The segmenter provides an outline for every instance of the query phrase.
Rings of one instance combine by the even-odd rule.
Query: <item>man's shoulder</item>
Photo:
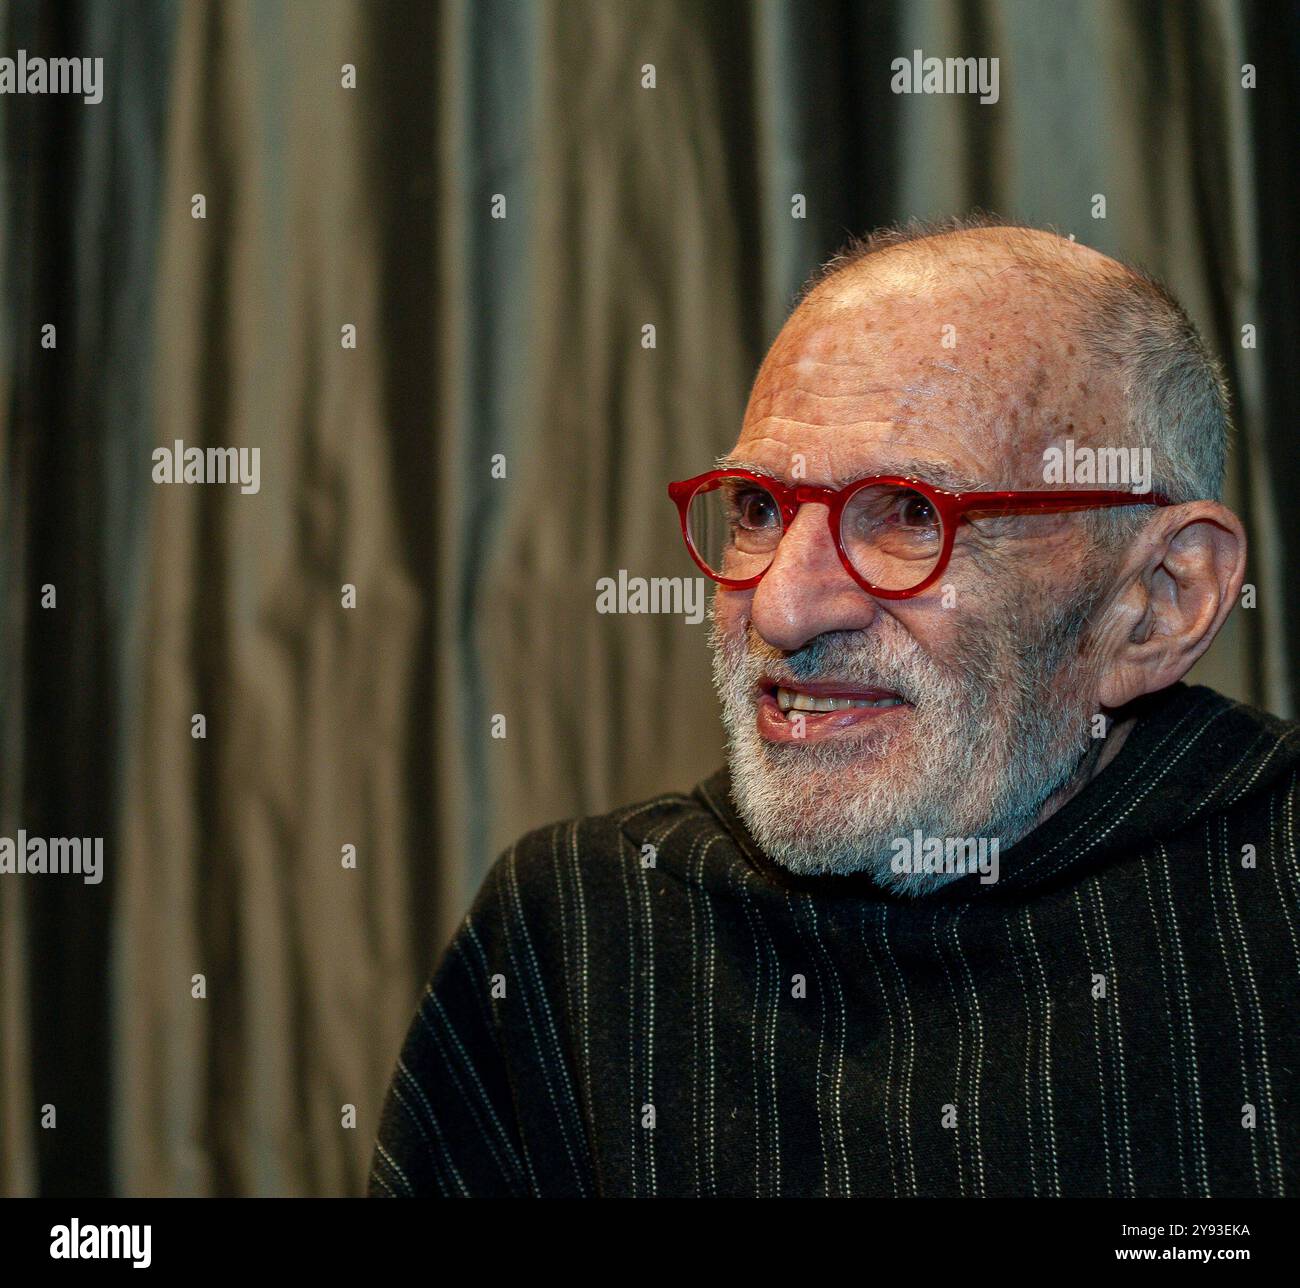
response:
[[[1287,743],[1300,732],[1300,721],[1278,715],[1240,699],[1233,698],[1208,686],[1179,684],[1169,691],[1178,695],[1172,706],[1180,714],[1185,710],[1209,710],[1227,715],[1240,727],[1249,729]]]
[[[501,852],[486,880],[485,887],[505,881],[523,897],[532,892],[550,898],[568,881],[581,882],[588,891],[622,885],[629,873],[656,871],[682,877],[707,847],[735,853],[735,844],[721,800],[727,792],[727,775],[721,770],[688,791],[666,792],[598,814],[572,816],[531,829]]]
[[[1234,699],[1205,686],[1178,684],[1142,703],[1138,727],[1122,753],[1122,772],[1138,790],[1158,780],[1164,798],[1183,796],[1182,811],[1191,817],[1238,803],[1249,796],[1263,794],[1292,779],[1300,765],[1300,724]]]

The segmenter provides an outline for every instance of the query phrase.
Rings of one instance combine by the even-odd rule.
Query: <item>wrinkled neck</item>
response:
[[[1076,796],[1114,760],[1136,723],[1136,717],[1130,716],[1114,724],[1104,739],[1100,739],[1082,760],[1076,773],[1069,782],[1050,797],[1042,807],[1033,826],[1038,827]]]

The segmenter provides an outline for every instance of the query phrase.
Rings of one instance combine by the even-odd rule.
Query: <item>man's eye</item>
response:
[[[900,524],[905,527],[920,528],[932,527],[938,522],[933,505],[927,498],[915,493],[907,493],[901,497],[898,509]]]
[[[751,530],[759,530],[779,526],[780,517],[773,497],[761,488],[740,489],[732,495],[732,511],[735,523],[740,527]]]

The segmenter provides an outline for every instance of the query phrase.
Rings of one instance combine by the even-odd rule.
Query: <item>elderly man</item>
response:
[[[1245,534],[1220,500],[1228,421],[1222,379],[1179,305],[1148,276],[1052,234],[984,221],[896,231],[854,244],[816,277],[760,367],[735,448],[718,468],[671,487],[691,556],[718,584],[712,613],[715,667],[730,764],[692,791],[531,833],[500,858],[420,1003],[384,1108],[369,1189],[384,1194],[1034,1196],[1282,1195],[1300,1185],[1300,872],[1295,861],[1297,728],[1180,680],[1221,629],[1243,586]]]

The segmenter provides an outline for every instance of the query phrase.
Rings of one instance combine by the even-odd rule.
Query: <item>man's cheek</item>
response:
[[[712,615],[717,633],[730,641],[742,639],[749,621],[753,595],[753,591],[739,592],[719,588],[713,598]]]
[[[986,605],[977,601],[975,593],[967,588],[950,585],[941,589],[935,601],[904,619],[900,623],[917,649],[931,664],[948,671],[961,671],[973,641],[983,637]]]

